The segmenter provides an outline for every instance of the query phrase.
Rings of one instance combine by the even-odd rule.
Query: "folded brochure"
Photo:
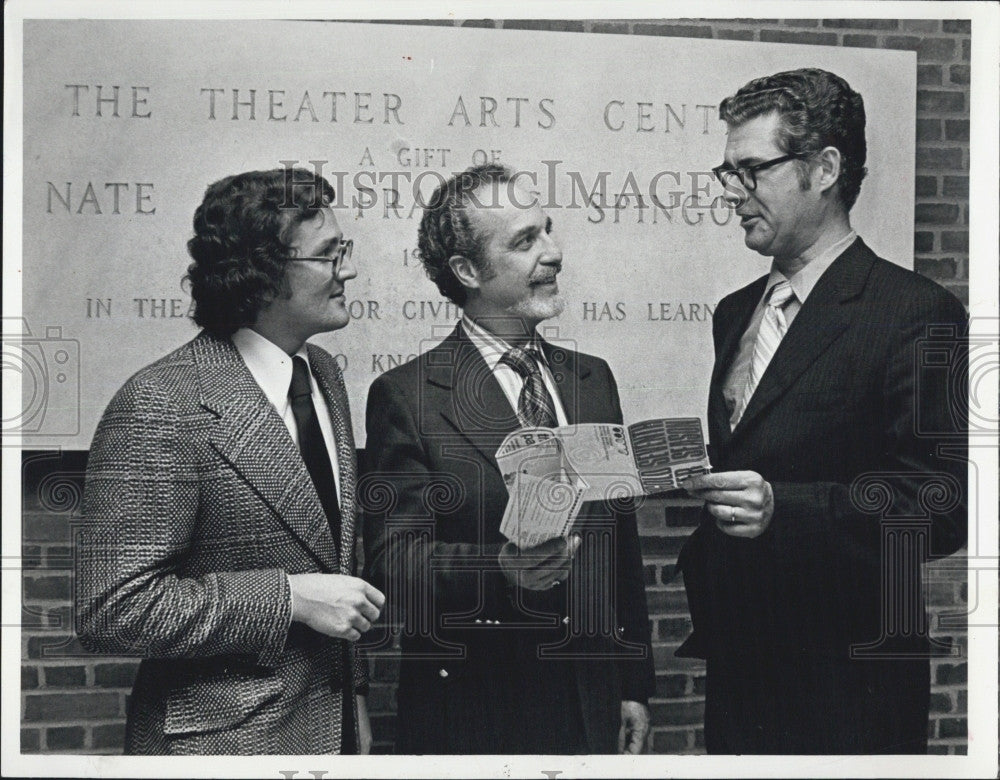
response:
[[[599,500],[618,500],[635,496],[662,493],[677,489],[685,479],[710,471],[700,418],[649,419],[629,426],[593,423],[550,428],[524,428],[509,434],[495,454],[508,491],[509,497],[500,529],[502,534],[522,548],[534,546],[552,538],[570,534],[584,502]]]

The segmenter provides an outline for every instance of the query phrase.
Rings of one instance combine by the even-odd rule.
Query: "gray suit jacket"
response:
[[[98,427],[90,452],[76,566],[77,631],[84,646],[97,653],[144,656],[130,701],[126,739],[126,753],[227,754],[306,754],[339,752],[343,696],[366,681],[365,661],[349,643],[323,636],[291,620],[291,598],[286,574],[309,572],[352,573],[354,569],[356,459],[347,400],[339,367],[327,352],[309,345],[310,362],[328,403],[337,442],[341,487],[342,531],[338,549],[304,463],[285,426],[252,377],[231,341],[204,334],[133,376],[113,398]]]

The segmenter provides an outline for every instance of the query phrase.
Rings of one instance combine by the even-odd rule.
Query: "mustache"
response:
[[[532,284],[537,284],[550,283],[556,280],[557,275],[561,272],[562,268],[561,264],[559,265],[551,266],[542,271],[533,274],[529,281]]]

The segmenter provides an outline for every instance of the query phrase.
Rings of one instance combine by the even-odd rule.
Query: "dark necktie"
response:
[[[339,546],[341,518],[335,483],[328,452],[325,445],[312,399],[311,385],[308,367],[305,360],[299,356],[294,356],[292,377],[289,395],[298,435],[299,448],[328,520],[335,544]]]
[[[513,347],[501,357],[500,362],[509,366],[523,378],[524,382],[519,398],[517,413],[520,425],[530,427],[554,427],[558,425],[552,398],[545,386],[537,359],[532,352],[520,347]]]

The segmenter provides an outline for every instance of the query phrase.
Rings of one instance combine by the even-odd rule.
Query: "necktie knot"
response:
[[[782,309],[791,299],[795,295],[789,281],[783,280],[774,285],[771,291],[769,298],[768,305],[777,309]]]
[[[524,379],[527,379],[534,375],[538,375],[540,372],[539,364],[534,350],[520,347],[512,347],[501,357],[500,362],[510,367]]]
[[[300,356],[294,356],[292,360],[293,365],[292,376],[289,392],[290,397],[294,400],[304,397],[311,396],[312,392],[309,371],[306,361]]]

